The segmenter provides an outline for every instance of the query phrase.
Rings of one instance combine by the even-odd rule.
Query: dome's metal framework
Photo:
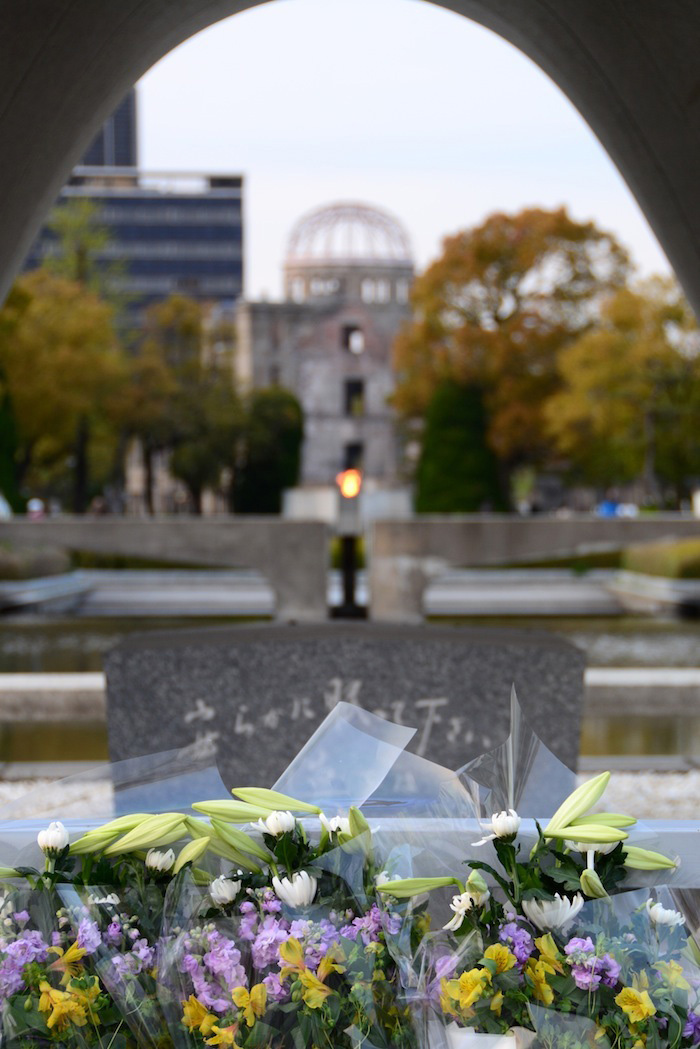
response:
[[[293,264],[313,262],[356,263],[361,262],[390,261],[411,264],[412,256],[409,237],[399,220],[384,210],[358,202],[340,202],[318,208],[306,214],[296,223],[289,237],[286,261]]]

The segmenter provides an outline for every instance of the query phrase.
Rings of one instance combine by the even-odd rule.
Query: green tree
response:
[[[453,513],[505,508],[499,483],[498,463],[486,440],[486,420],[482,392],[476,385],[462,385],[447,379],[437,387],[427,408],[421,453],[416,473],[416,511],[430,513]]]
[[[303,414],[301,406],[292,393],[280,387],[256,390],[250,398],[241,449],[234,476],[234,510],[240,513],[275,514],[281,512],[282,492],[298,483],[303,432]]]
[[[0,314],[0,372],[4,380],[3,394],[11,402],[16,432],[14,467],[16,484],[64,492],[66,475],[73,476],[73,509],[79,512],[85,508],[87,471],[77,474],[88,462],[80,457],[88,452],[80,422],[85,419],[88,428],[95,426],[95,436],[89,447],[90,462],[97,470],[93,482],[100,485],[105,479],[105,464],[115,452],[115,430],[112,424],[125,371],[124,360],[114,332],[112,309],[81,284],[38,270],[19,279]]]
[[[648,501],[658,502],[663,487],[672,486],[678,498],[686,494],[691,478],[700,476],[700,453],[695,422],[700,408],[700,364],[698,333],[691,310],[675,283],[658,277],[611,296],[603,306],[599,325],[568,346],[560,356],[561,389],[550,401],[545,412],[548,427],[560,453],[569,461],[575,476],[601,486],[643,480]]]
[[[564,347],[593,325],[601,296],[625,283],[629,268],[628,256],[610,233],[572,219],[565,210],[526,209],[515,215],[492,214],[479,226],[445,239],[441,257],[416,281],[412,295],[413,319],[396,338],[395,359],[398,381],[394,404],[406,419],[422,419],[437,387],[447,379],[484,390],[488,443],[506,469],[546,460],[551,445],[544,419],[544,404],[559,387],[558,356]]]
[[[131,382],[132,395],[126,413],[127,431],[141,441],[146,468],[147,506],[152,511],[153,456],[159,451],[169,449],[171,471],[186,485],[196,512],[201,512],[203,491],[207,488],[217,488],[226,474],[231,474],[242,423],[242,409],[234,385],[232,353],[232,331],[207,331],[202,304],[183,296],[172,296],[149,310],[146,322],[146,335],[132,363]]]

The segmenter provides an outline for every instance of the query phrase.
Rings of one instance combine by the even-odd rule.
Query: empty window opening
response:
[[[364,381],[361,379],[348,379],[345,381],[344,396],[344,407],[345,415],[351,417],[355,417],[363,415],[365,410],[365,394]]]
[[[364,278],[361,283],[361,298],[366,303],[372,303],[375,299],[375,283],[373,279],[369,278]]]
[[[356,325],[348,324],[342,326],[341,333],[341,344],[342,348],[354,354],[361,354],[365,348],[364,335],[361,328]]]
[[[270,366],[269,373],[269,384],[273,386],[279,385],[280,381],[280,369],[279,365],[274,364]]]
[[[402,304],[406,304],[409,299],[409,282],[404,279],[396,281],[396,301]]]
[[[354,469],[361,470],[363,458],[364,448],[362,442],[352,442],[344,446],[344,453],[343,470]]]
[[[391,286],[389,281],[385,279],[381,279],[376,282],[376,302],[381,303],[389,302],[391,297]]]

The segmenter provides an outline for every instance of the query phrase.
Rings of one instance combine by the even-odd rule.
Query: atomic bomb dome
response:
[[[406,291],[414,273],[409,237],[399,220],[382,209],[359,202],[339,202],[313,210],[302,217],[293,228],[289,238],[284,268],[286,296],[297,302],[329,296],[358,297],[367,302],[406,301]]]
[[[290,235],[287,253],[287,263],[321,262],[371,263],[379,261],[411,263],[411,251],[408,235],[398,220],[383,210],[362,203],[346,202],[322,207],[304,215],[294,227]]]

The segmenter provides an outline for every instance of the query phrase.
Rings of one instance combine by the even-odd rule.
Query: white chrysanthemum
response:
[[[350,823],[349,818],[338,815],[329,819],[323,813],[319,813],[319,819],[325,829],[329,834],[336,833],[342,833],[347,835],[351,835]]]
[[[153,872],[162,873],[166,873],[171,869],[175,862],[175,856],[174,851],[170,849],[163,851],[156,849],[150,849],[147,853],[145,861],[146,867]]]
[[[316,892],[317,880],[305,871],[294,873],[291,880],[286,877],[281,879],[276,876],[272,878],[272,885],[275,893],[281,901],[293,907],[307,906],[312,902]]]
[[[233,880],[222,875],[213,880],[210,886],[210,896],[215,904],[222,907],[233,901],[241,890],[241,880]]]
[[[284,833],[294,830],[296,822],[295,818],[290,811],[273,811],[264,819],[258,819],[258,827],[265,833],[269,833],[277,837],[281,836]]]
[[[39,846],[46,855],[51,856],[57,856],[65,848],[69,841],[69,837],[65,827],[60,821],[54,821],[50,823],[48,828],[39,832],[37,839]]]
[[[664,908],[661,903],[648,899],[646,905],[646,910],[649,918],[654,924],[667,926],[671,927],[682,924],[685,920],[683,914],[678,911],[668,908]]]
[[[479,846],[497,838],[504,839],[515,837],[522,821],[514,809],[510,809],[493,814],[490,824],[486,824],[486,830],[490,828],[491,832],[472,845]]]
[[[454,931],[458,929],[461,925],[465,915],[475,907],[480,906],[486,903],[491,895],[488,889],[482,892],[475,889],[471,889],[454,896],[450,904],[450,909],[454,912],[453,916],[443,928],[447,930]]]
[[[584,904],[584,899],[580,892],[571,899],[556,892],[552,900],[531,899],[522,901],[522,909],[527,919],[541,931],[564,929],[579,913]]]

